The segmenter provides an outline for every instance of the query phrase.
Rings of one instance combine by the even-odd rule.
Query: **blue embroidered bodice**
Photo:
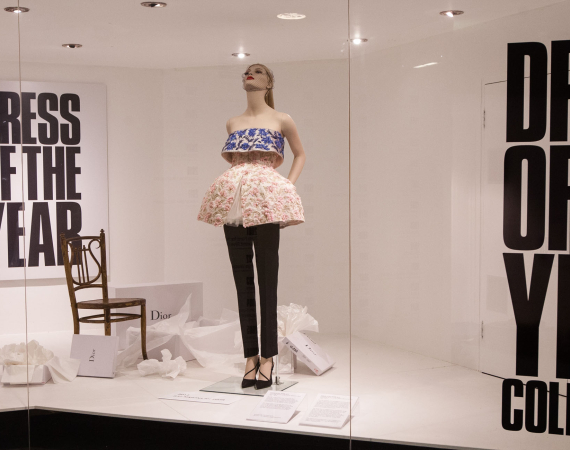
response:
[[[269,152],[277,153],[283,162],[284,158],[284,137],[280,132],[266,128],[247,128],[242,130],[237,130],[230,134],[222,150],[222,157],[227,161],[231,163],[233,159],[231,153],[242,153],[254,151]]]

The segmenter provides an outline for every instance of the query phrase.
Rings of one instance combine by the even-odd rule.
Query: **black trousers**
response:
[[[279,259],[278,253],[280,236],[279,223],[270,223],[245,228],[241,225],[237,226],[224,225],[224,231],[231,263],[237,292],[240,321],[244,350],[244,358],[259,355],[253,261],[254,251],[254,246],[260,296],[261,334],[261,357],[268,358],[278,354],[277,313],[277,294]]]

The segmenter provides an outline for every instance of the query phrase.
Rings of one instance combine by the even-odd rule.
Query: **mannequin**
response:
[[[289,115],[275,110],[273,100],[274,76],[270,69],[260,63],[248,67],[242,78],[242,87],[246,91],[247,107],[243,114],[229,119],[226,124],[228,139],[222,151],[222,156],[233,165],[211,185],[203,200],[197,219],[216,226],[223,226],[237,291],[240,319],[246,364],[242,387],[255,386],[258,390],[272,385],[273,358],[277,353],[277,285],[279,261],[278,254],[280,229],[305,222],[301,201],[294,186],[302,170],[306,158],[295,123]],[[253,266],[254,248],[260,295],[261,321],[261,353],[258,348],[257,320]],[[294,155],[292,166],[288,177],[284,178],[274,169],[284,162],[284,138],[286,138]]]

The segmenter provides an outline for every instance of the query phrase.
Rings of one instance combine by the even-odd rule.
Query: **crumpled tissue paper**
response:
[[[187,348],[201,365],[208,368],[230,365],[243,362],[243,348],[238,312],[223,309],[220,319],[209,319],[201,317],[196,321],[187,322],[190,312],[190,296],[177,314],[169,318],[148,327],[146,332],[147,342],[147,352],[164,344],[175,336],[179,336],[183,345]],[[142,357],[140,328],[130,327],[127,331],[128,347],[118,355],[117,366],[119,370],[133,365]]]
[[[80,360],[76,359],[55,356],[53,352],[40,345],[38,341],[33,340],[28,343],[27,348],[25,343],[4,345],[0,350],[0,365],[4,366],[5,370],[12,380],[29,379],[36,366],[41,365],[47,366],[54,383],[68,382],[73,380],[77,375],[79,368]]]
[[[186,361],[180,356],[173,360],[172,359],[172,353],[167,349],[163,349],[161,352],[163,356],[163,361],[161,362],[155,359],[144,360],[140,363],[137,366],[139,373],[143,376],[159,373],[163,377],[169,377],[173,379],[180,373],[185,371],[187,367]]]
[[[281,305],[277,307],[278,325],[278,348],[279,364],[278,369],[280,374],[294,373],[293,360],[293,355],[289,347],[283,344],[284,337],[288,336],[298,331],[313,331],[318,332],[318,321],[308,314],[308,308],[297,304],[291,303],[289,306]]]

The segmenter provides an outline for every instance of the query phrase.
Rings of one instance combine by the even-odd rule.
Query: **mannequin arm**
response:
[[[293,184],[295,183],[302,171],[306,158],[306,157],[298,132],[295,124],[292,118],[287,113],[282,113],[281,124],[282,135],[286,138],[294,155],[294,159],[292,165],[288,178]]]

